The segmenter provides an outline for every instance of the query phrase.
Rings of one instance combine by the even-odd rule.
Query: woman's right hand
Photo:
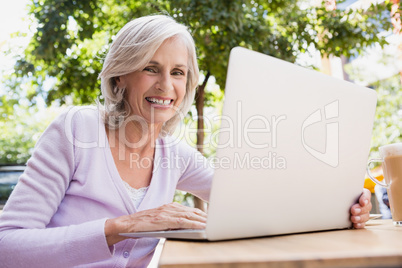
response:
[[[201,210],[181,205],[177,203],[170,203],[157,208],[142,211],[129,215],[127,215],[112,219],[108,219],[105,224],[105,235],[109,246],[128,238],[119,235],[119,233],[154,231],[168,230],[173,229],[204,229],[206,225],[207,214]]]

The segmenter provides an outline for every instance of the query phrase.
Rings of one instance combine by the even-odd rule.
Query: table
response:
[[[402,227],[394,227],[391,220],[372,220],[367,222],[367,229],[351,230],[339,230],[258,238],[216,242],[191,242],[166,240],[159,262],[159,268],[174,267],[277,267],[402,267]]]

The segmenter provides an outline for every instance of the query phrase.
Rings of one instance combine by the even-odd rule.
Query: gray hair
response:
[[[186,26],[178,23],[171,17],[163,15],[152,15],[138,18],[129,22],[119,31],[111,45],[104,61],[103,68],[99,76],[101,80],[101,89],[104,100],[104,106],[98,102],[105,124],[112,129],[117,129],[130,114],[131,110],[129,105],[125,98],[125,89],[118,88],[115,78],[145,68],[157,50],[166,39],[173,38],[178,38],[184,43],[187,48],[188,56],[188,72],[185,96],[179,108],[174,117],[164,123],[160,134],[164,136],[173,132],[182,118],[190,109],[194,99],[196,88],[198,84],[199,74],[194,41]]]

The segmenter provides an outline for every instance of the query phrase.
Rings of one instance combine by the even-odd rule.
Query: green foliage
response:
[[[143,1],[133,0],[128,1],[110,0],[105,1],[95,0],[34,0],[30,10],[37,20],[37,27],[33,38],[24,55],[19,58],[15,68],[16,72],[8,79],[16,82],[16,86],[9,86],[15,90],[22,83],[31,83],[28,97],[33,103],[36,95],[44,96],[48,104],[55,100],[65,103],[67,96],[72,96],[75,104],[93,103],[99,94],[99,83],[97,76],[101,69],[103,56],[112,38],[123,25],[134,18],[148,14],[161,13],[169,14],[189,27],[194,37],[198,49],[200,69],[213,75],[222,89],[224,88],[227,65],[230,49],[236,46],[242,46],[293,62],[300,52],[304,52],[311,44],[324,54],[347,55],[360,52],[366,47],[375,42],[384,44],[385,40],[376,34],[380,31],[391,27],[389,19],[384,11],[388,9],[389,5],[374,5],[366,11],[338,10],[327,12],[323,6],[317,7],[311,6],[305,1],[293,1],[289,2],[276,0],[268,1],[258,0],[246,1],[234,0],[230,1],[202,0]],[[55,78],[55,83],[49,91],[43,86],[48,77]]]
[[[206,88],[205,95],[204,118],[204,127],[205,141],[209,141],[204,144],[203,149],[203,155],[208,158],[215,155],[216,150],[216,145],[211,143],[217,143],[217,134],[221,123],[220,120],[220,116],[222,112],[224,95],[223,92],[215,82],[212,78]],[[189,113],[184,119],[184,123],[179,126],[174,134],[176,136],[182,137],[185,139],[186,143],[196,148],[197,140],[196,134],[197,128],[197,120],[198,118],[196,112],[191,109]]]
[[[322,7],[317,9],[313,12],[310,11],[305,13],[305,17],[301,16],[303,25],[311,31],[318,32],[314,40],[310,40],[311,35],[306,38],[301,38],[307,43],[311,42],[323,55],[327,55],[331,54],[337,56],[343,55],[347,56],[360,54],[366,48],[374,43],[378,43],[382,46],[387,43],[384,37],[380,37],[378,33],[392,28],[389,16],[390,4],[375,5],[373,3],[368,10],[337,10],[329,12]],[[299,33],[304,37],[303,33]],[[303,18],[306,18],[306,22]]]
[[[371,158],[379,158],[378,147],[391,143],[402,142],[402,123],[401,119],[402,113],[402,87],[399,73],[391,78],[374,83],[373,86],[377,92],[377,106],[373,131],[373,137],[371,147]]]
[[[228,59],[230,51],[234,46],[242,46],[282,58],[293,61],[294,57],[291,50],[290,45],[287,41],[279,32],[275,30],[267,15],[270,10],[278,10],[286,5],[284,1],[274,1],[269,5],[265,4],[265,1],[238,1],[190,0],[184,1],[176,1],[174,8],[169,12],[179,21],[189,26],[196,43],[198,50],[200,69],[210,73],[216,78],[217,84],[224,88]],[[259,4],[258,2],[264,3],[265,7]],[[281,44],[280,48],[277,44]]]
[[[194,202],[193,197],[192,195],[183,191],[177,190],[175,192],[174,199],[173,201],[181,204],[193,207],[194,206]]]
[[[55,116],[57,111],[51,108],[41,111],[33,107],[31,108],[22,106],[14,110],[14,114],[7,115],[0,120],[0,129],[3,129],[0,133],[0,164],[25,164],[29,158],[36,143],[40,136],[40,135]]]

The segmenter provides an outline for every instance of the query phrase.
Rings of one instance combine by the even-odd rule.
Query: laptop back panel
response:
[[[225,91],[225,98],[220,133],[212,143],[217,143],[217,153],[213,163],[216,169],[212,188],[206,233],[209,240],[217,240],[344,228],[350,227],[349,208],[356,202],[363,188],[366,161],[369,153],[371,135],[376,104],[376,91],[344,81],[262,54],[242,48],[234,48],[231,53]]]

